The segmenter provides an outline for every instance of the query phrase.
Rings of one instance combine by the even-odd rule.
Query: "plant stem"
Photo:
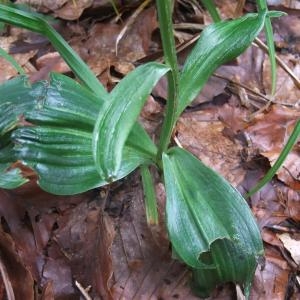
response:
[[[265,26],[264,24],[265,29],[265,33],[268,47],[269,56],[271,67],[271,74],[272,82],[271,94],[273,95],[275,94],[277,77],[277,72],[276,74],[277,67],[275,55],[275,48],[273,34],[272,24],[269,16],[267,16],[265,20]],[[258,8],[259,11],[266,10],[268,10],[268,8],[266,0],[257,0],[257,4]]]
[[[145,200],[145,204],[146,216],[148,225],[157,225],[159,221],[156,198],[155,189],[151,173],[150,172],[149,167],[145,165],[141,165],[140,169],[141,171],[143,188],[144,190]]]
[[[205,7],[208,11],[214,22],[216,23],[221,21],[221,19],[220,15],[217,10],[216,6],[212,0],[202,0],[202,2]]]
[[[173,0],[156,0],[158,15],[159,24],[164,54],[165,64],[170,67],[171,71],[167,74],[168,84],[168,97],[166,109],[166,113],[161,132],[160,137],[158,148],[157,160],[160,161],[161,159],[162,153],[166,151],[170,142],[171,137],[176,118],[177,103],[178,87],[179,75],[176,52],[174,36],[173,35],[172,12],[173,11],[172,6]]]

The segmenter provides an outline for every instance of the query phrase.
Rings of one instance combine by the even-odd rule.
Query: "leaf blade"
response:
[[[249,284],[259,256],[264,252],[258,228],[250,210],[242,196],[223,178],[205,165],[191,154],[181,148],[171,148],[168,153],[163,155],[163,166],[167,197],[166,212],[167,226],[170,239],[177,255],[186,263],[193,268],[212,274],[218,283],[232,281]],[[226,246],[231,252],[233,248],[240,253],[242,260],[232,257],[230,252],[224,252],[221,245]]]
[[[92,152],[92,136],[94,124],[104,102],[86,88],[64,75],[52,73],[50,77],[50,82],[39,83],[39,92],[35,91],[37,98],[32,109],[24,112],[25,119],[34,126],[24,126],[15,130],[13,136],[15,156],[38,173],[40,186],[45,190],[52,193],[63,195],[80,193],[99,186],[107,184],[106,180],[100,176],[95,167]],[[136,123],[127,140],[120,169],[115,179],[120,179],[134,170],[138,165],[149,162],[156,152],[156,148],[142,127]],[[145,142],[139,144],[139,139]],[[146,143],[147,147],[143,148]]]
[[[263,27],[266,14],[266,10],[258,14],[249,14],[240,18],[230,21],[222,21],[208,26],[202,33],[200,38],[185,62],[180,78],[179,85],[179,102],[177,112],[177,116],[179,116],[186,106],[195,98],[215,69],[226,62],[232,60],[243,52],[251,43],[261,30]]]
[[[155,63],[149,63],[139,67],[130,73],[115,87],[110,96],[110,102],[105,104],[105,108],[100,111],[94,130],[93,137],[93,154],[97,170],[101,175],[109,181],[113,179],[119,168],[122,157],[122,150],[126,140],[146,100],[152,89],[157,82],[169,69],[169,68],[161,64]],[[106,141],[103,144],[102,140]]]

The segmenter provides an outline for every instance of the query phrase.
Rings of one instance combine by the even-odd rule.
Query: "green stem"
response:
[[[20,75],[26,75],[24,70],[23,69],[19,64],[14,58],[14,57],[8,54],[5,50],[0,47],[0,57],[2,57],[10,63],[17,71]]]
[[[156,0],[158,15],[159,24],[164,54],[165,64],[169,66],[171,70],[167,75],[168,77],[168,97],[166,109],[166,113],[159,140],[157,160],[160,161],[161,159],[162,153],[166,151],[170,142],[171,137],[176,118],[177,103],[178,87],[179,75],[176,52],[174,36],[173,35],[172,12],[173,11],[172,6],[173,0]]]
[[[204,6],[208,11],[210,15],[215,23],[220,22],[221,20],[220,14],[218,12],[216,6],[212,0],[202,0],[202,2]]]
[[[271,67],[271,73],[272,83],[271,94],[274,95],[275,93],[276,87],[277,75],[276,71],[277,67],[275,55],[275,48],[274,44],[273,33],[272,24],[269,16],[267,16],[265,20],[265,26],[264,24],[265,29],[266,41],[267,41],[269,56]],[[266,0],[257,0],[258,9],[259,11],[268,10],[268,6],[267,5]]]
[[[144,190],[145,200],[145,204],[146,216],[148,225],[157,225],[159,221],[158,213],[157,208],[157,203],[156,198],[155,189],[152,177],[149,168],[145,165],[141,165],[140,169],[141,171],[143,188]]]

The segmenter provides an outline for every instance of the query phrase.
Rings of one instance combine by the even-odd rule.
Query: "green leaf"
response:
[[[114,180],[121,164],[123,148],[126,140],[146,100],[152,89],[160,78],[170,69],[162,64],[154,63],[149,63],[137,68],[126,76],[113,90],[110,95],[110,101],[106,102],[100,112],[94,129],[93,140],[93,154],[97,170],[102,177],[109,181]]]
[[[188,152],[179,148],[172,148],[163,157],[163,167],[167,198],[166,211],[167,226],[171,242],[176,253],[184,262],[193,268],[201,269],[202,274],[212,274],[216,283],[231,281],[249,285],[256,267],[258,258],[263,254],[263,248],[258,227],[247,204],[238,191],[231,186],[227,181]],[[239,253],[235,256],[231,253]]]
[[[212,269],[192,269],[192,288],[195,293],[201,297],[206,298],[209,296],[216,286],[222,284],[222,283],[233,282],[240,284],[244,289],[244,293],[247,299],[248,299],[250,292],[252,280],[254,275],[257,263],[262,261],[258,256],[256,257],[251,253],[247,254],[244,248],[240,244],[236,244],[226,239],[218,240],[211,245],[210,254],[206,257],[216,264],[218,268]]]
[[[41,126],[35,127],[26,127],[16,130],[13,135],[16,143],[20,145],[15,147],[16,155],[27,165],[35,170],[39,176],[39,185],[45,190],[52,193],[62,195],[68,195],[80,193],[106,184],[108,182],[101,178],[95,167],[91,151],[92,141],[92,132],[86,132],[74,124],[73,128],[66,128]],[[147,157],[129,147],[125,147],[124,156],[121,167],[117,175],[117,179],[124,177],[135,169],[139,165],[148,161]]]
[[[23,177],[20,170],[19,169],[15,169],[7,170],[0,165],[0,188],[9,189],[13,189],[19,187],[29,181]]]
[[[245,51],[254,39],[259,33],[263,27],[266,15],[266,11],[256,14],[249,14],[237,19],[230,21],[223,21],[210,25],[204,29],[196,45],[188,57],[182,71],[179,83],[179,102],[177,112],[178,117],[185,108],[198,94],[208,79],[217,68],[223,64],[235,58]]]
[[[33,31],[41,34],[47,37],[50,41],[54,47],[60,54],[72,70],[77,77],[94,93],[100,98],[105,99],[108,93],[103,86],[89,68],[78,55],[58,33],[44,20],[46,19],[41,17],[37,14],[23,11],[6,5],[0,4],[0,21]]]
[[[62,195],[79,193],[108,183],[96,170],[92,154],[92,138],[93,128],[99,111],[103,106],[104,102],[88,90],[67,76],[56,74],[50,74],[50,82],[41,83],[43,88],[40,92],[38,101],[36,101],[34,109],[30,110],[24,114],[26,120],[35,125],[16,129],[13,134],[16,155],[22,162],[35,170],[39,176],[39,185],[45,190],[52,193]],[[140,164],[149,162],[156,153],[156,148],[141,126],[134,124],[134,129],[128,138],[128,146],[125,146],[123,159],[119,170],[115,179],[119,179],[130,173]],[[139,142],[137,135],[145,143],[134,148]],[[146,144],[146,150],[142,146]]]
[[[8,167],[1,164],[0,165],[0,188],[9,189],[14,189],[28,182],[28,179],[24,178],[21,173],[20,169],[16,168],[12,169],[8,169]]]
[[[19,76],[15,78],[7,81],[0,85],[0,136],[5,134],[15,128],[20,122],[20,120],[25,111],[32,109],[38,100],[38,96],[42,88],[42,84],[36,84],[33,86],[31,86],[26,76]]]
[[[11,132],[20,124],[24,112],[34,107],[37,96],[35,92],[41,87],[37,84],[32,87],[25,76],[19,76],[0,85],[0,187],[10,189],[15,188],[27,182],[27,179],[23,178],[19,169],[10,169],[12,163],[16,161],[15,154],[13,150],[13,145],[11,141]]]

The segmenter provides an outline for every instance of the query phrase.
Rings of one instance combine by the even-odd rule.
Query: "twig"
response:
[[[118,35],[116,40],[115,47],[116,56],[117,56],[118,50],[118,45],[121,39],[122,39],[126,32],[129,28],[135,21],[137,17],[144,9],[147,5],[151,3],[151,0],[145,0],[135,11],[130,17],[123,28],[122,29]]]
[[[11,282],[8,275],[6,268],[2,261],[2,259],[0,256],[0,271],[5,288],[6,294],[8,300],[15,300],[15,297]]]
[[[82,295],[86,300],[92,300],[92,299],[87,292],[85,288],[83,288],[83,287],[79,282],[75,280],[75,284],[77,288],[78,288]],[[89,288],[90,287],[86,288],[89,289]]]
[[[294,107],[298,105],[297,103],[294,104],[290,103],[280,102],[273,99],[253,89],[242,83],[238,82],[226,77],[216,73],[214,73],[213,76],[219,78],[223,79],[234,85],[236,85],[243,88],[254,95],[255,95],[261,98],[261,100],[265,101],[266,102],[270,102],[275,104],[282,105],[288,107]]]

